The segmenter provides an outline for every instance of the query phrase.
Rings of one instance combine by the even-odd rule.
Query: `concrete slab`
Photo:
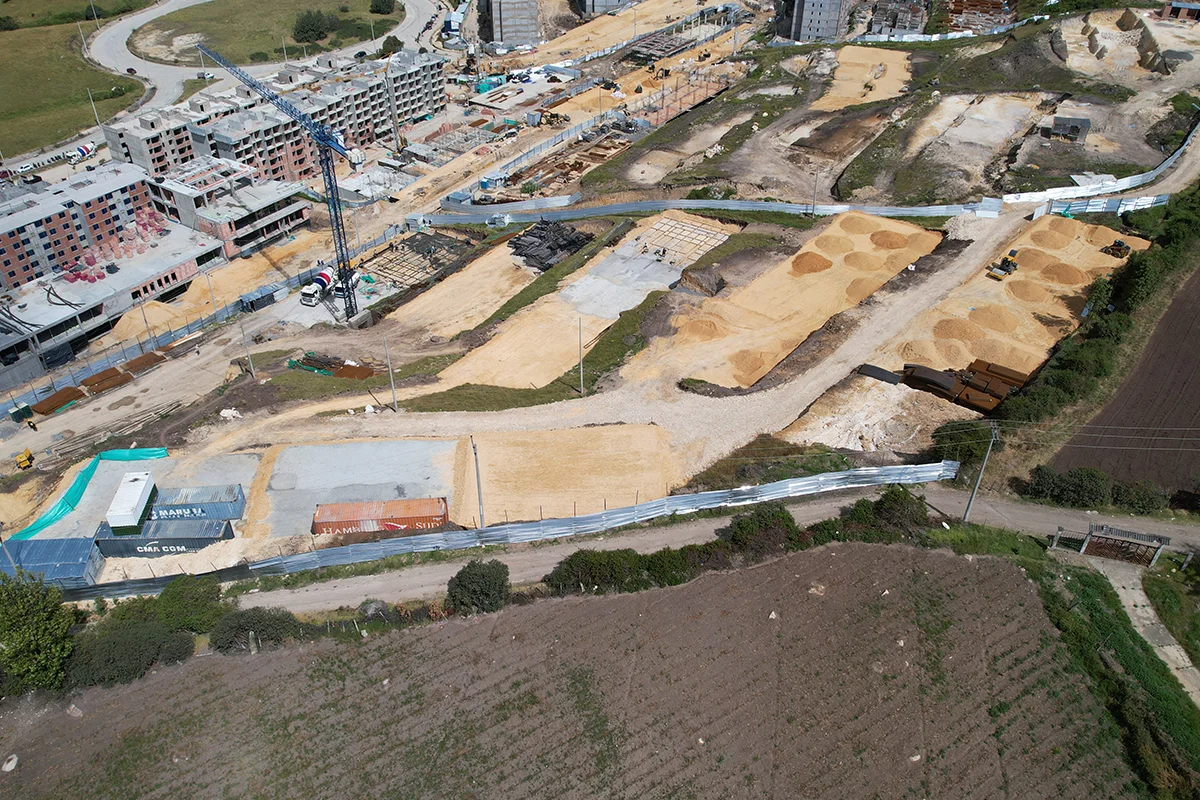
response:
[[[445,497],[452,501],[456,439],[445,440],[409,440],[375,441],[290,447],[279,453],[266,490],[269,507],[268,523],[273,537],[300,535],[309,532],[315,506],[322,503],[353,502],[425,497]]]
[[[560,293],[561,298],[581,313],[615,320],[622,312],[635,307],[652,291],[667,289],[679,280],[684,265],[660,261],[652,254],[642,254],[640,245],[630,244],[623,246],[588,273]]]
[[[77,508],[69,515],[38,534],[37,538],[91,537],[104,517],[123,475],[128,472],[149,471],[158,487],[170,487],[220,485],[240,483],[248,493],[261,457],[256,454],[231,454],[204,458],[171,458],[124,462],[101,461]]]

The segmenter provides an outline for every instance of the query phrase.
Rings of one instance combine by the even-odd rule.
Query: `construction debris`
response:
[[[508,242],[514,254],[524,259],[526,264],[544,272],[570,255],[578,251],[593,238],[592,234],[581,232],[570,226],[559,222],[540,221]]]
[[[939,371],[923,365],[906,364],[899,376],[873,365],[862,365],[857,372],[892,384],[901,381],[907,385],[945,398],[965,407],[984,412],[991,412],[1012,392],[1024,386],[1030,380],[1030,375],[976,358],[965,370],[949,370]]]

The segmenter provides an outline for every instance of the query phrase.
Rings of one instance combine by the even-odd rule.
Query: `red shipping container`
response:
[[[448,523],[448,511],[446,498],[417,498],[367,502],[321,504],[316,506],[312,526],[312,533],[316,535],[328,535],[387,532],[394,536],[412,535],[441,528]]]

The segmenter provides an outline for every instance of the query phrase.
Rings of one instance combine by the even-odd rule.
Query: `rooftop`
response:
[[[18,195],[0,205],[0,231],[11,231],[37,222],[50,216],[65,212],[69,204],[81,205],[87,201],[146,179],[146,174],[141,168],[122,162],[111,161],[90,171],[78,173],[61,182],[49,185],[45,190]]]
[[[217,223],[234,222],[279,201],[289,198],[307,190],[304,184],[278,181],[272,180],[237,189],[237,191],[224,196],[205,207],[197,210],[197,216]]]
[[[210,189],[241,179],[249,179],[254,177],[256,170],[251,166],[229,159],[216,158],[209,156],[200,156],[185,164],[177,166],[158,179],[154,183],[173,192],[190,196],[198,196]]]

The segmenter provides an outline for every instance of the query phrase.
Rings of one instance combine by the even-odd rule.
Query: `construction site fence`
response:
[[[1147,172],[1108,182],[1078,186],[1059,187],[1037,192],[1007,194],[1003,196],[1004,203],[1041,202],[1082,198],[1123,192],[1158,180],[1166,171],[1172,167],[1190,145],[1200,129],[1200,125],[1196,125],[1189,134],[1184,143],[1154,169]]]
[[[995,35],[1007,32],[1027,24],[1050,20],[1050,15],[1037,15],[1015,23],[992,28],[984,32],[963,31],[941,34],[866,34],[849,40],[853,43],[901,42],[934,42]],[[794,44],[785,41],[785,45]]]
[[[284,555],[212,573],[224,580],[287,574],[319,568],[366,562],[406,553],[469,549],[482,546],[525,543],[593,534],[673,515],[684,515],[708,509],[743,506],[852,488],[901,484],[918,484],[953,479],[958,474],[959,462],[942,461],[927,464],[861,468],[784,480],[764,485],[667,497],[630,506],[577,517],[501,525],[472,530],[440,532],[316,550],[292,555]],[[157,593],[178,575],[104,584],[63,591],[67,600],[75,600]]]
[[[512,173],[541,158],[543,154],[568,140],[573,139],[599,125],[609,121],[624,121],[625,117],[623,113],[614,110],[598,114],[533,146],[482,179],[489,183],[502,184]],[[482,180],[477,185],[483,188]]]
[[[1169,201],[1172,195],[1160,195],[1131,198],[1111,197],[1093,198],[1071,201],[1053,201],[1042,204],[1033,213],[1033,219],[1037,219],[1049,213],[1077,215],[1087,213],[1106,213],[1121,214],[1166,205]]]
[[[502,204],[505,214],[509,211],[533,211],[545,209],[562,208],[572,205],[580,200],[581,195],[577,193],[571,195],[555,196]],[[469,214],[481,207],[466,203],[456,202],[444,197],[440,201],[441,208],[452,213]]]
[[[775,212],[799,215],[829,216],[852,211],[878,216],[893,217],[948,217],[970,212],[983,217],[997,217],[1002,205],[1000,199],[986,198],[978,203],[916,207],[867,206],[842,204],[814,206],[807,204],[796,204],[773,201],[725,200],[672,200],[638,201],[609,205],[523,213],[510,213],[506,210],[511,204],[499,204],[486,207],[486,211],[471,213],[436,215],[414,215],[408,219],[409,228],[466,223],[512,224],[541,221],[557,221],[634,213],[653,213],[668,210],[689,210]],[[465,208],[477,209],[482,207],[464,205]]]

